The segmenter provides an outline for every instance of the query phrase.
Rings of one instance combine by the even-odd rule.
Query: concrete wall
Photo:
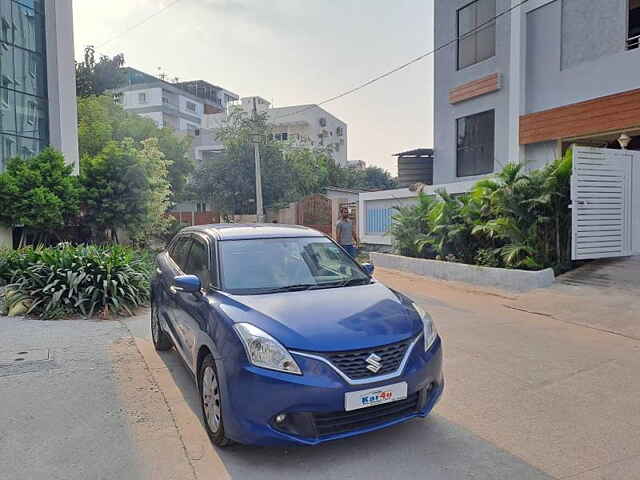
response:
[[[626,24],[626,0],[604,0],[595,2],[586,0],[556,0],[526,14],[526,97],[524,114],[531,113],[638,88],[640,75],[640,49],[625,51]]]
[[[495,113],[495,170],[499,170],[508,160],[508,136],[510,127],[508,105],[510,42],[510,28],[509,15],[497,19],[495,56],[461,70],[457,70],[457,43],[452,44],[435,54],[434,140],[434,184],[440,184],[467,180],[483,177],[456,177],[456,119],[465,116],[493,109]],[[457,10],[468,4],[470,0],[436,0],[435,5],[435,45],[443,45],[457,36]],[[452,88],[497,72],[502,73],[502,88],[496,92],[477,97],[454,105],[449,103],[448,92]],[[496,0],[496,11],[501,12],[510,7],[510,0]]]
[[[72,0],[45,0],[45,18],[47,57],[47,83],[49,102],[49,118],[50,144],[64,154],[66,161],[74,166],[74,173],[78,175],[79,167],[79,161],[75,80],[74,48]]]
[[[0,249],[5,248],[12,248],[13,245],[12,240],[12,230],[3,226],[0,225]]]
[[[486,267],[457,263],[415,258],[372,252],[370,256],[372,262],[376,267],[388,268],[449,281],[464,282],[487,287],[492,287],[519,292],[552,286],[555,276],[551,268],[539,271],[529,271]]]
[[[624,50],[626,37],[628,0],[599,0],[595,1],[575,0],[562,0],[562,27],[561,31],[562,45],[562,52],[561,65],[563,70],[587,61],[591,61],[603,56],[615,54]]]
[[[560,157],[560,153],[558,147],[558,143],[554,141],[550,141],[548,142],[541,142],[524,146],[525,148],[526,169],[531,170],[541,168]]]

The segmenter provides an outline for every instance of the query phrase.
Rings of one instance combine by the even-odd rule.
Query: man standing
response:
[[[340,218],[336,225],[336,240],[352,258],[356,258],[356,246],[359,242],[352,223],[349,218],[349,210],[345,207],[340,208]]]

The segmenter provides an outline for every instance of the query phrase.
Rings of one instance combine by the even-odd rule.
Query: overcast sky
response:
[[[178,77],[182,80],[204,79],[243,96],[260,95],[278,106],[317,103],[403,63],[433,47],[433,0],[230,0],[180,0],[176,5],[98,50],[107,54],[124,53],[127,65],[157,75],[159,66],[170,78]],[[432,109],[433,81],[433,59],[428,58],[352,95],[328,104],[324,108],[348,124],[348,158],[387,168],[395,174],[395,158],[392,154],[409,148],[433,146]],[[96,47],[169,4],[171,0],[74,0],[76,57],[80,57],[85,45],[92,44]]]

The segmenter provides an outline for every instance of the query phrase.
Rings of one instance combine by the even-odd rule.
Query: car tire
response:
[[[202,362],[198,375],[198,380],[202,412],[204,422],[207,433],[212,442],[219,447],[225,447],[231,444],[231,440],[226,437],[224,427],[222,416],[222,401],[216,365],[212,356],[209,353]]]
[[[153,343],[156,351],[166,351],[172,348],[172,343],[170,337],[163,331],[158,315],[157,310],[152,304],[151,311],[151,327]]]

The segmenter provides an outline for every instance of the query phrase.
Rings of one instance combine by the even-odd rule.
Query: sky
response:
[[[243,96],[260,95],[278,107],[316,103],[356,86],[433,48],[433,0],[254,0],[182,0],[138,27],[122,34],[127,30],[175,0],[74,0],[74,28],[76,57],[81,58],[85,45],[94,45],[100,53],[109,55],[124,53],[127,65],[155,75],[160,69],[170,77],[185,80],[203,79]],[[361,160],[396,173],[396,159],[393,154],[408,149],[433,146],[433,57],[429,57],[358,92],[322,107],[348,124],[348,160]]]

